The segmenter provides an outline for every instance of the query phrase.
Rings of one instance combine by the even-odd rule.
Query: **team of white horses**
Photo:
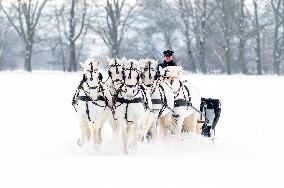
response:
[[[160,70],[158,76],[156,68],[159,61],[148,59],[137,60],[124,58],[120,59],[108,59],[109,66],[108,71],[108,78],[104,80],[99,68],[100,63],[93,58],[89,58],[85,62],[81,64],[83,68],[83,78],[79,85],[73,98],[72,103],[80,120],[81,135],[78,144],[82,147],[88,140],[93,144],[95,149],[100,149],[102,142],[102,130],[107,121],[111,125],[113,136],[117,136],[122,138],[123,146],[123,153],[128,154],[129,150],[137,149],[139,145],[145,138],[154,140],[161,139],[166,139],[169,137],[175,137],[179,140],[182,140],[185,133],[194,132],[200,135],[202,124],[197,122],[201,115],[198,111],[200,104],[200,95],[197,89],[188,82],[181,79],[183,69],[179,66],[170,66]]]

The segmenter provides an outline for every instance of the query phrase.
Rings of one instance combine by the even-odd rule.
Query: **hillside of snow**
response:
[[[218,75],[205,76],[201,75],[185,75],[186,79],[198,87],[203,97],[220,98],[222,105],[222,113],[216,129],[216,142],[212,143],[205,140],[186,139],[182,142],[177,142],[165,144],[144,144],[137,150],[126,157],[112,140],[108,139],[102,152],[98,152],[87,146],[79,147],[76,142],[79,136],[80,131],[71,100],[81,77],[80,73],[40,72],[29,73],[11,72],[0,72],[0,188],[18,188],[22,187],[33,188],[76,188],[95,187],[99,188],[110,187],[137,188],[161,187],[166,188],[184,188],[188,187],[225,188],[262,187],[283,188],[284,150],[284,109],[284,77],[274,76],[248,76],[236,75],[232,76]],[[106,129],[105,137],[109,136]]]

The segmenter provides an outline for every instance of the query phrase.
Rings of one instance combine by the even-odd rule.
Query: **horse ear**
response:
[[[125,72],[126,71],[122,71],[122,79],[125,80],[126,79]]]
[[[86,82],[87,80],[86,76],[87,75],[83,74],[83,81]]]
[[[156,80],[160,77],[160,73],[157,71],[154,77],[154,80]]]
[[[102,81],[103,79],[103,77],[101,73],[100,72],[98,77],[99,81]]]
[[[112,77],[112,74],[110,70],[108,70],[108,76],[111,77]]]

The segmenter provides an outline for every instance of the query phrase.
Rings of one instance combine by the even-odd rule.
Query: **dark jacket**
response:
[[[164,68],[168,66],[176,66],[176,64],[173,60],[169,62],[163,61],[163,63],[161,63],[158,65],[158,69],[160,67]]]
[[[168,66],[177,66],[177,65],[173,60],[169,62],[163,61],[163,63],[160,63],[157,67],[157,75],[160,76],[161,76],[160,70],[160,66],[162,68],[164,68]]]

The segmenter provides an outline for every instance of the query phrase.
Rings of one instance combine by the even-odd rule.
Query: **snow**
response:
[[[13,187],[45,188],[66,187],[70,188],[101,187],[144,187],[169,187],[173,188],[196,187],[218,188],[227,187],[271,187],[275,188],[284,186],[282,178],[284,163],[284,136],[283,113],[284,77],[272,76],[244,76],[240,75],[228,76],[223,75],[219,76],[186,75],[186,78],[197,86],[204,97],[219,98],[222,103],[222,110],[221,117],[216,129],[217,139],[214,144],[204,140],[197,139],[165,144],[150,144],[142,145],[139,150],[125,157],[110,138],[105,145],[105,151],[98,153],[89,146],[79,148],[76,143],[79,133],[78,123],[71,104],[71,100],[81,76],[77,73],[43,72],[28,73],[14,72],[0,72],[0,172],[1,176],[0,187],[6,188]],[[109,136],[106,130],[105,137]]]

